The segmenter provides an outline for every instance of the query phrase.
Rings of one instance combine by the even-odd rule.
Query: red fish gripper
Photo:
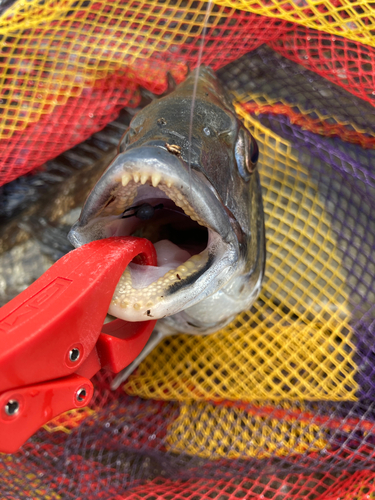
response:
[[[87,405],[93,394],[93,387],[90,378],[103,367],[116,373],[132,362],[143,349],[155,325],[155,319],[133,324],[119,319],[103,325],[116,285],[128,264],[134,259],[137,264],[157,265],[157,257],[153,245],[146,239],[131,237],[115,237],[92,242],[77,249],[64,256],[28,288],[0,309],[0,452],[11,453],[16,451],[38,428],[62,412]]]

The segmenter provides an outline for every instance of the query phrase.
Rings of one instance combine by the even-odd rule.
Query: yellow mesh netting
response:
[[[213,459],[222,457],[235,458],[247,456],[261,458],[272,455],[283,456],[290,454],[299,454],[307,451],[312,452],[327,448],[328,440],[327,430],[323,431],[318,425],[292,419],[285,421],[270,417],[263,417],[254,415],[241,408],[218,407],[208,403],[198,402],[200,403],[181,403],[179,416],[169,428],[168,441],[171,451],[184,451],[191,454]]]
[[[267,257],[266,276],[262,293],[252,310],[241,314],[231,325],[215,334],[205,337],[179,335],[166,340],[151,353],[124,386],[127,392],[145,397],[168,399],[228,399],[249,401],[260,400],[324,400],[354,400],[356,392],[354,350],[347,306],[348,292],[345,285],[345,275],[333,233],[330,229],[330,220],[314,183],[304,168],[298,161],[290,143],[262,126],[258,121],[244,114],[243,108],[236,109],[258,142],[260,150],[260,172],[264,191],[267,243]]]
[[[269,1],[261,0],[214,0],[216,5],[243,10],[270,17],[275,17],[297,23],[307,27],[320,30],[361,42],[368,45],[374,46],[374,25],[375,17],[373,4],[365,0],[343,0],[336,6],[333,1],[327,0],[318,1],[306,0],[273,0]],[[174,14],[178,12],[177,24],[173,24],[172,35],[180,33],[182,38],[178,40],[184,42],[190,34],[189,26],[197,25],[202,29],[203,23],[201,6],[204,2],[194,2],[190,0],[181,0],[177,2],[151,1],[144,3],[129,2],[130,7],[128,16],[132,19],[136,18],[138,13],[148,14],[152,13],[155,17],[149,16],[136,26],[131,28],[132,37],[127,48],[132,55],[145,55],[144,49],[152,51],[158,42],[168,33],[168,42],[170,38],[171,26],[164,26],[155,33],[154,27],[159,27],[158,14],[165,16],[165,9],[169,9],[168,17],[173,20]],[[9,29],[16,29],[29,28],[43,23],[61,20],[65,13],[83,11],[85,7],[85,1],[49,1],[41,6],[38,0],[27,2],[18,2],[5,13],[0,21],[0,29],[3,33]],[[96,16],[87,18],[94,24],[107,23],[111,16],[111,26],[115,28],[123,17],[116,8],[123,6],[125,2],[117,1],[108,2],[109,8],[98,9]],[[191,14],[185,18],[181,16],[181,9]],[[157,12],[152,12],[155,6],[161,9]],[[215,18],[212,25],[217,24],[219,18]],[[147,31],[140,29],[147,26]],[[140,32],[143,36],[139,37]]]
[[[80,96],[85,88],[94,86],[96,80],[101,80],[118,71],[125,72],[128,79],[129,92],[135,88],[136,74],[146,87],[148,82],[159,82],[161,86],[166,79],[167,68],[178,79],[186,73],[186,66],[177,61],[171,70],[160,58],[156,64],[151,61],[152,54],[169,50],[172,44],[184,44],[188,38],[200,39],[206,3],[192,0],[182,0],[175,5],[157,1],[130,3],[121,0],[98,4],[96,9],[88,8],[84,1],[71,0],[63,2],[48,2],[41,7],[37,1],[29,3],[18,2],[0,17],[0,34],[4,37],[0,70],[4,70],[0,79],[0,88],[6,92],[7,101],[0,100],[4,127],[0,127],[0,138],[10,137],[15,130],[24,130],[29,123],[38,121],[42,115],[50,114],[56,105],[65,104],[68,98]],[[208,21],[207,27],[215,27],[231,17],[235,9],[226,9],[222,6],[217,8]],[[136,60],[149,60],[148,66],[142,66],[140,75]],[[28,82],[21,81],[20,77]]]
[[[62,431],[60,432],[70,433],[74,429],[80,425],[86,418],[94,414],[95,411],[87,407],[84,408],[74,409],[66,412],[56,417],[42,427],[49,432],[55,432]]]
[[[6,91],[6,103],[0,102],[5,127],[0,128],[0,138],[8,138],[17,130],[24,130],[29,123],[38,121],[41,116],[51,113],[56,105],[66,103],[68,98],[80,96],[86,87],[92,87],[95,83],[118,71],[127,72],[129,91],[134,90],[136,77],[146,82],[165,81],[165,72],[170,69],[162,59],[152,61],[153,56],[170,50],[172,46],[192,45],[193,39],[200,40],[202,33],[207,3],[192,0],[135,2],[125,2],[121,0],[100,3],[88,7],[85,1],[57,1],[45,2],[43,6],[36,0],[32,2],[17,2],[0,17],[0,34],[4,36],[0,69],[4,69],[0,82],[0,87]],[[374,46],[373,7],[365,1],[352,2],[344,1],[340,7],[334,7],[329,0],[317,3],[306,0],[286,1],[237,1],[217,1],[207,21],[207,29],[220,30],[233,16],[235,9],[295,22]],[[186,73],[186,67],[177,60],[173,71],[178,79]],[[220,52],[220,36],[215,42],[215,53]],[[143,61],[142,68],[137,68],[139,61]]]
[[[374,27],[375,17],[374,5],[366,0],[359,0],[355,1],[347,0],[341,0],[339,5],[334,5],[334,2],[329,0],[318,1],[306,0],[269,0],[271,1],[261,0],[256,1],[248,0],[214,0],[219,5],[224,5],[256,13],[256,14],[283,19],[297,23],[307,27],[327,32],[336,35],[343,36],[348,39],[358,41],[371,46],[375,45],[375,31]]]

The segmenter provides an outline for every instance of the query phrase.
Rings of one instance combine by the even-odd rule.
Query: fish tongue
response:
[[[157,253],[158,266],[162,266],[167,265],[171,263],[178,263],[177,266],[180,265],[191,257],[191,254],[187,251],[181,248],[175,244],[168,240],[161,240],[154,244],[155,249]],[[170,269],[174,269],[173,265]]]
[[[180,248],[173,243],[167,240],[162,240],[154,244],[157,253],[158,267],[138,265],[133,263],[129,264],[128,268],[131,275],[133,288],[139,289],[147,287],[158,279],[166,274],[169,270],[177,268],[191,257],[191,254],[187,251]]]

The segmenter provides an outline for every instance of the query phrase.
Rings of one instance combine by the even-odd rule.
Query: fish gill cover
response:
[[[258,168],[262,180],[267,239],[267,264],[263,292],[250,311],[242,312],[231,325],[207,338],[178,335],[162,342],[116,392],[109,391],[110,375],[104,372],[95,378],[96,394],[90,408],[66,413],[47,424],[13,456],[0,456],[0,491],[5,499],[194,499],[366,499],[375,497],[375,330],[375,199],[374,20],[373,5],[365,1],[249,1],[214,2],[207,24],[202,62],[216,70],[222,82],[231,93],[238,114],[258,142],[260,153]],[[98,131],[117,117],[123,107],[137,108],[146,90],[159,95],[167,89],[167,72],[180,82],[197,63],[207,3],[195,1],[54,1],[5,2],[0,20],[1,50],[1,91],[0,181],[3,185],[30,171],[38,173],[3,186],[3,196],[21,187],[37,189],[39,178],[51,191],[56,181],[50,170],[59,165],[62,182],[73,184],[70,168],[87,169],[88,178],[99,147],[121,127],[123,114],[102,132]],[[8,233],[1,246],[4,270],[1,274],[1,293],[8,297],[8,273],[22,244]],[[60,225],[62,220],[52,210],[47,216]],[[78,143],[78,148],[40,166]],[[12,224],[13,212],[8,207],[4,219]],[[24,266],[31,247],[27,247],[20,259]]]

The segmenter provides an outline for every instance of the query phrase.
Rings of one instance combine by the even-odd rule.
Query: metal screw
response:
[[[79,402],[83,402],[87,395],[86,389],[82,388],[78,390],[77,395],[76,397]]]
[[[5,407],[5,411],[7,415],[12,416],[16,415],[18,413],[19,409],[19,402],[16,400],[10,400],[6,403]]]
[[[75,362],[80,358],[80,352],[78,348],[72,348],[69,353],[69,357],[70,361]]]

